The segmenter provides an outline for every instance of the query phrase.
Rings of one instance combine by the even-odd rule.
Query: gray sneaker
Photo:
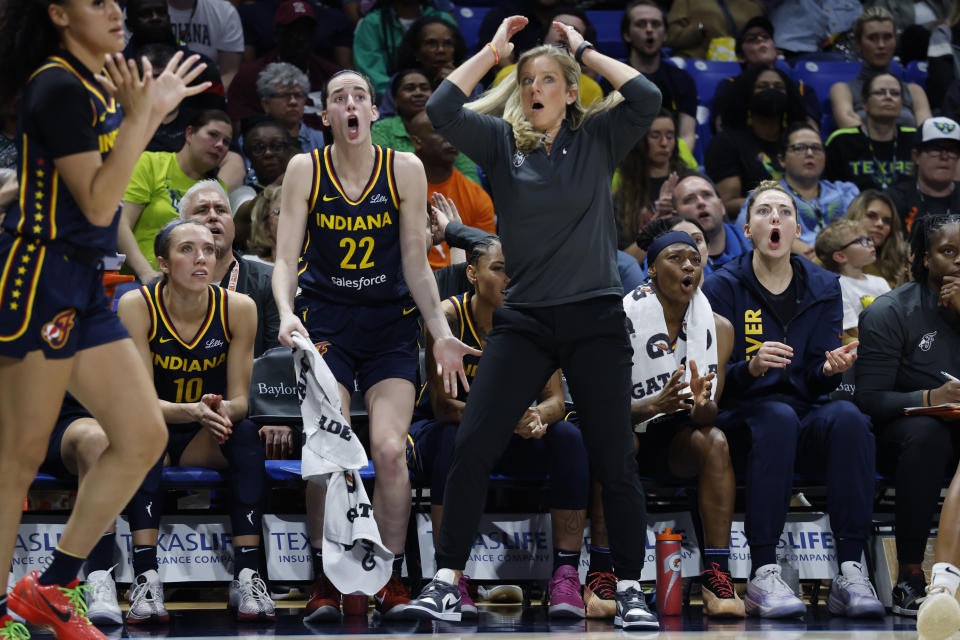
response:
[[[631,585],[624,588],[623,584],[618,584],[616,595],[616,612],[614,623],[616,627],[621,627],[625,630],[640,629],[659,630],[659,624],[656,616],[649,609],[644,596],[635,580]]]
[[[805,605],[782,579],[780,566],[776,564],[769,564],[758,568],[753,578],[748,582],[745,600],[745,611],[749,615],[767,618],[801,617],[806,611]]]
[[[413,618],[460,622],[461,618],[461,604],[460,591],[457,584],[451,584],[445,580],[435,577],[421,592],[417,598],[410,600],[405,609],[406,616]],[[449,572],[452,577],[453,572],[445,568],[437,572]]]
[[[840,571],[833,580],[828,601],[829,612],[835,615],[857,618],[884,617],[885,609],[879,600],[862,564],[858,562],[847,561],[842,563]]]

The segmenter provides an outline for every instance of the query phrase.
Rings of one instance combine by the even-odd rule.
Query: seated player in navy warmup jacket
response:
[[[841,572],[833,582],[829,603],[831,613],[856,617],[884,614],[860,559],[870,530],[874,480],[874,443],[870,420],[849,401],[827,401],[826,395],[838,386],[841,373],[853,366],[855,342],[840,348],[841,294],[836,276],[790,253],[791,243],[800,232],[794,198],[777,182],[765,181],[748,197],[745,233],[756,248],[714,272],[702,287],[715,312],[727,318],[734,326],[734,347],[727,369],[727,383],[715,424],[726,432],[735,463],[746,457],[747,501],[745,522],[753,568],[745,600],[747,613],[764,617],[802,616],[806,606],[782,580],[776,554],[790,499],[795,466],[827,475],[828,506]]]

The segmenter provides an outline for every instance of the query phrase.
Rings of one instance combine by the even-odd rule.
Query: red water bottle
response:
[[[681,576],[682,554],[682,535],[673,533],[671,528],[667,528],[664,533],[656,534],[656,552],[657,574],[656,594],[657,610],[660,615],[682,615],[682,581]]]

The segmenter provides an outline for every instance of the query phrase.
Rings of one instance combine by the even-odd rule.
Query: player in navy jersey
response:
[[[131,592],[127,623],[159,622],[168,619],[157,564],[157,541],[163,498],[160,483],[162,467],[168,465],[225,469],[231,496],[231,519],[234,553],[234,580],[230,589],[230,606],[241,620],[275,619],[274,607],[257,572],[264,487],[264,453],[255,424],[245,419],[257,323],[256,306],[250,297],[209,284],[216,259],[213,235],[202,223],[180,219],[167,225],[155,239],[155,253],[164,276],[154,283],[123,295],[117,310],[145,364],[151,369],[163,416],[171,434],[166,452],[148,474],[128,507],[132,537],[135,580]]]
[[[292,346],[291,332],[301,332],[319,346],[340,387],[342,406],[346,412],[355,382],[364,395],[370,416],[371,452],[377,475],[372,504],[384,544],[397,555],[396,570],[401,564],[410,506],[410,485],[404,457],[405,438],[414,406],[417,365],[417,309],[436,340],[433,351],[442,375],[444,390],[455,393],[458,375],[467,388],[461,357],[474,352],[453,337],[442,314],[436,286],[424,253],[424,234],[427,224],[426,178],[420,161],[412,154],[383,149],[370,143],[370,124],[378,117],[369,80],[355,71],[343,71],[331,77],[324,88],[322,120],[332,131],[334,142],[319,153],[295,155],[288,167],[282,195],[273,286],[280,317],[279,342]],[[339,615],[340,596],[319,571],[307,609],[308,621]],[[408,599],[396,574],[377,596],[377,610],[388,618],[399,614]],[[310,483],[307,500],[315,559],[321,547],[323,488]],[[294,299],[299,284],[303,292]]]
[[[103,254],[115,252],[119,203],[135,162],[165,115],[185,97],[207,89],[208,84],[186,87],[203,69],[177,55],[155,79],[148,63],[143,76],[119,55],[124,39],[121,10],[115,0],[57,0],[38,2],[5,2],[0,9],[0,50],[6,65],[0,79],[0,100],[7,105],[21,94],[17,137],[20,192],[0,231],[0,469],[0,566],[9,567],[24,496],[41,462],[66,388],[95,415],[111,442],[79,489],[75,508],[44,575],[32,572],[19,581],[10,596],[10,607],[29,621],[52,629],[60,640],[80,638],[103,639],[103,635],[87,622],[75,579],[84,558],[132,494],[159,453],[166,434],[154,390],[122,325],[109,311],[101,280]],[[0,637],[26,633],[6,616],[6,601],[0,596]]]

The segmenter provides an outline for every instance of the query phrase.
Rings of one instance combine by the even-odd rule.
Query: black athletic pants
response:
[[[632,351],[625,328],[625,317],[620,296],[607,296],[551,307],[517,309],[500,308],[494,312],[493,328],[488,337],[457,435],[455,451],[446,486],[443,518],[437,551],[437,567],[462,570],[465,566],[484,506],[490,473],[508,444],[517,422],[557,368],[562,368],[578,413],[593,475],[603,486],[603,503],[615,570],[619,579],[639,579],[643,565],[646,518],[645,500],[633,451],[630,411]]]
[[[942,484],[954,472],[960,441],[956,423],[929,416],[905,416],[878,426],[878,444],[880,468],[884,473],[895,473],[896,505],[895,519],[898,562],[906,564],[918,564],[922,562],[928,536],[936,510]]]

